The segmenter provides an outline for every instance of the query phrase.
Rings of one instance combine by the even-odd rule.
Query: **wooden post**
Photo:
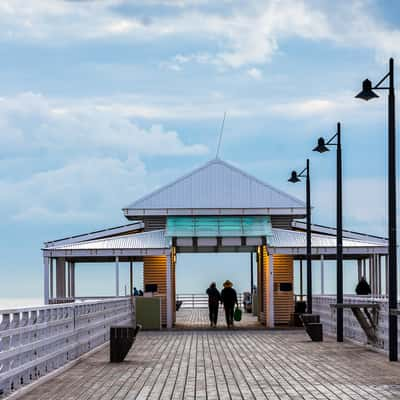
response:
[[[115,277],[116,293],[117,298],[119,295],[119,258],[117,255],[115,258]]]
[[[166,279],[166,301],[167,311],[166,309],[167,315],[167,328],[172,328],[173,311],[172,308],[173,304],[172,299],[172,279],[171,272],[172,274],[171,267],[171,257],[170,253],[167,257]]]
[[[267,327],[269,328],[273,328],[274,326],[274,258],[272,254],[269,255],[268,264],[269,283],[268,292],[268,301],[269,305],[268,307],[269,311],[267,317]]]
[[[49,257],[45,256],[43,257],[44,273],[44,279],[43,283],[44,287],[44,302],[45,304],[49,304]]]

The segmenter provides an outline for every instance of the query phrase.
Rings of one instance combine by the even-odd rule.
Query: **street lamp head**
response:
[[[355,96],[357,98],[362,99],[367,101],[372,99],[375,98],[379,97],[372,89],[372,84],[370,80],[369,79],[365,79],[363,82],[362,87],[362,91]]]
[[[325,139],[322,137],[321,136],[318,140],[318,144],[317,145],[313,150],[314,151],[318,151],[316,152],[322,153],[326,152],[330,150],[326,145],[325,143]]]
[[[291,177],[287,180],[290,181],[288,182],[295,183],[302,181],[300,180],[296,171],[292,171],[291,173]]]

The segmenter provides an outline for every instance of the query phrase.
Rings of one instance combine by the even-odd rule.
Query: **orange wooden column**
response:
[[[289,324],[291,314],[294,310],[293,273],[293,257],[288,255],[276,254],[272,255],[268,253],[267,246],[262,246],[258,252],[259,274],[259,281],[258,285],[261,298],[259,314],[259,321],[269,327],[273,327],[276,325],[285,325]]]
[[[273,256],[274,268],[274,318],[275,324],[289,324],[291,315],[294,311],[293,273],[293,257],[288,255],[277,254]],[[281,290],[284,289],[288,289],[291,284],[291,290]]]
[[[144,285],[149,284],[157,284],[158,294],[161,298],[161,322],[163,326],[167,326],[167,256],[145,256],[143,261]],[[171,257],[171,300],[172,322],[174,325],[176,320],[175,301],[176,294],[175,283],[176,282],[175,275],[175,268],[176,258],[173,251]]]
[[[167,322],[167,316],[166,312],[167,308],[166,301],[166,294],[167,290],[166,283],[167,261],[167,256],[145,256],[144,259],[143,269],[144,279],[144,286],[148,284],[157,284],[158,293],[161,298],[161,322],[164,327]]]

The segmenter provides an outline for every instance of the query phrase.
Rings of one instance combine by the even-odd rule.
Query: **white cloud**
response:
[[[42,221],[76,221],[96,218],[105,220],[112,209],[118,215],[121,207],[143,194],[155,183],[156,178],[147,172],[143,160],[143,156],[195,156],[207,153],[207,147],[200,144],[185,144],[176,131],[168,130],[160,125],[153,125],[145,129],[134,122],[116,107],[106,108],[98,107],[90,101],[58,100],[31,93],[25,93],[12,97],[8,97],[0,99],[0,145],[3,150],[3,158],[0,164],[0,208],[2,212],[2,218]]]
[[[13,219],[22,220],[49,221],[58,222],[63,221],[67,222],[95,220],[105,220],[111,209],[117,213],[124,205],[142,194],[147,189],[150,178],[143,163],[136,157],[131,157],[123,161],[112,158],[83,158],[71,160],[61,167],[35,173],[24,179],[12,182],[0,181],[0,190],[2,194],[0,201],[3,212],[6,211]]]
[[[247,75],[256,80],[260,80],[262,77],[262,73],[259,69],[255,68],[251,68],[247,70]]]
[[[328,41],[343,46],[368,48],[374,50],[379,58],[400,55],[399,41],[400,37],[400,30],[389,26],[372,12],[369,1],[337,1],[334,5],[296,0],[280,0],[236,2],[226,1],[223,8],[209,7],[210,2],[202,1],[156,1],[142,14],[124,14],[115,10],[117,6],[130,5],[124,0],[89,1],[82,2],[72,1],[34,0],[28,3],[23,0],[3,0],[0,5],[0,37],[4,40],[44,41],[49,42],[59,41],[64,42],[110,38],[120,38],[131,42],[156,41],[161,38],[170,37],[181,37],[201,40],[205,43],[211,43],[214,48],[207,53],[180,54],[174,65],[191,61],[233,68],[267,63],[278,50],[280,42],[289,38],[300,38],[316,41]],[[151,14],[157,4],[176,6],[176,13]]]
[[[127,153],[131,151],[139,155],[194,155],[207,153],[207,149],[204,145],[198,144],[187,145],[183,143],[177,132],[166,130],[160,125],[153,125],[148,129],[144,129],[132,122],[131,118],[140,115],[154,116],[149,110],[142,106],[121,107],[103,104],[97,104],[88,100],[81,103],[53,100],[37,94],[25,93],[4,100],[0,104],[0,144],[12,154],[40,150],[65,152],[70,150],[80,153],[96,149],[103,149],[103,151],[120,151]],[[127,111],[125,107],[132,112]]]

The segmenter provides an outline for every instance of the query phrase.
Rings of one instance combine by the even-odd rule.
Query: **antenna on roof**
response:
[[[219,153],[221,144],[223,131],[224,129],[224,125],[226,117],[226,112],[225,110],[224,114],[220,131],[218,143],[216,154],[216,160],[219,156]]]

